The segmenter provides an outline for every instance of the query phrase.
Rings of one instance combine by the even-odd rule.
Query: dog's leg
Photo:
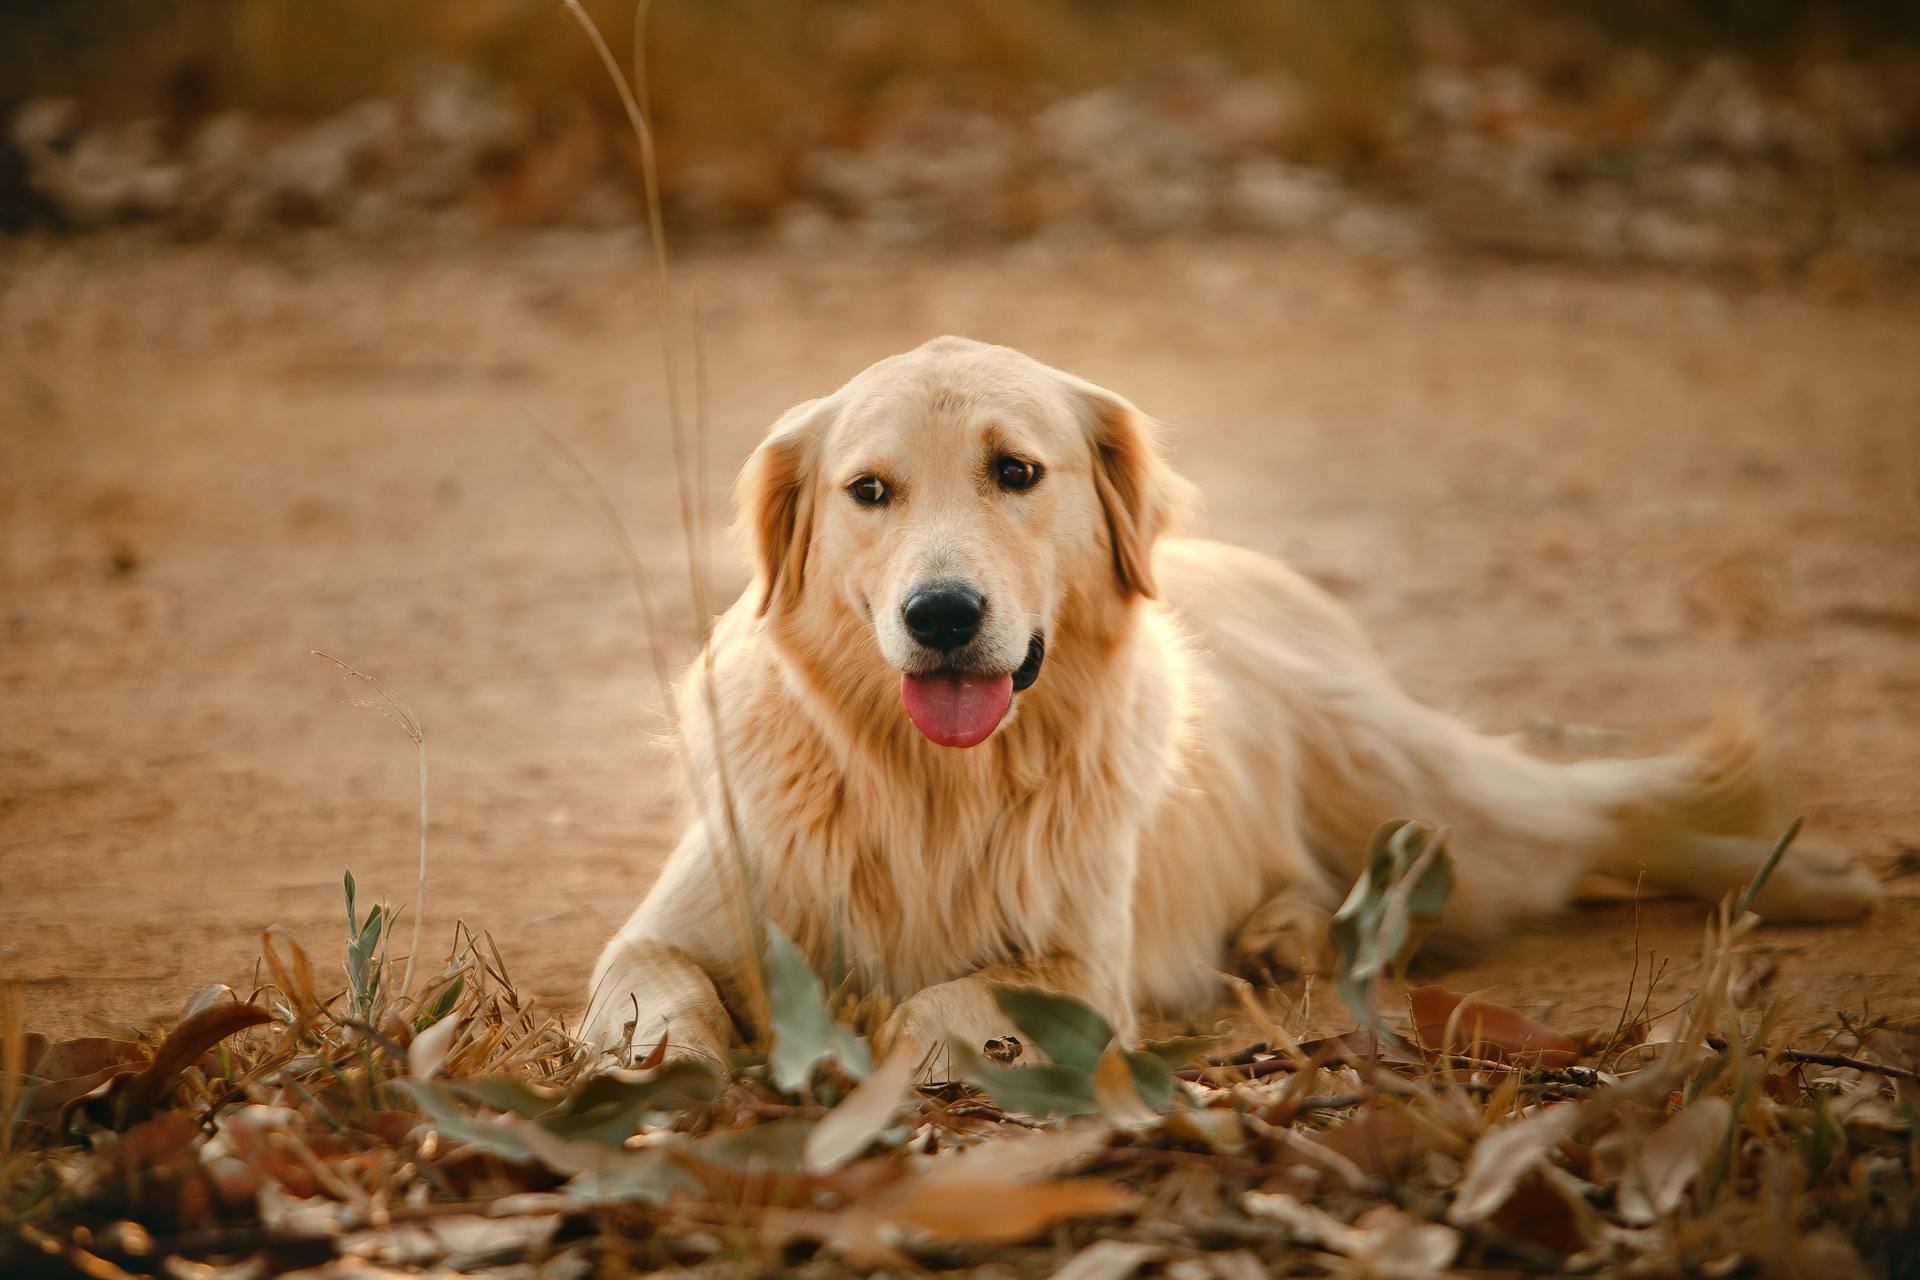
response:
[[[1020,1034],[993,997],[993,988],[999,985],[1040,987],[1073,996],[1102,1013],[1123,1043],[1131,1043],[1134,1033],[1134,1015],[1123,969],[1092,968],[1083,961],[1058,958],[1038,963],[1005,963],[921,990],[904,1002],[891,1018],[881,1037],[886,1053],[907,1052],[918,1060],[923,1078],[945,1078],[951,1069],[947,1047],[950,1037],[977,1049],[989,1040]]]
[[[1133,893],[1139,857],[1138,829],[1125,825],[1088,845],[1107,852],[1094,863],[1095,872],[1074,887],[1053,927],[1051,945],[1036,958],[997,964],[914,993],[895,1013],[881,1037],[887,1052],[911,1051],[919,1058],[924,1076],[939,1076],[948,1066],[946,1048],[950,1036],[977,1049],[986,1041],[1018,1033],[993,996],[995,985],[1019,985],[1045,988],[1077,998],[1102,1014],[1123,1043],[1131,1044],[1135,1034]]]
[[[668,1057],[704,1059],[724,1066],[734,1030],[721,992],[737,993],[743,951],[737,939],[747,927],[728,904],[728,889],[736,881],[697,824],[683,836],[650,892],[603,950],[590,985],[581,1036],[590,1046],[626,1064],[645,1060],[664,1040]]]
[[[647,1060],[664,1041],[668,1058],[697,1058],[725,1067],[732,1024],[713,980],[692,957],[674,946],[647,939],[629,939],[622,934],[609,945],[596,967],[590,1007],[580,1036],[595,1049],[612,1054],[617,1065],[629,1066]]]
[[[1240,974],[1278,979],[1330,971],[1333,956],[1328,933],[1330,914],[1323,908],[1294,894],[1282,893],[1266,901],[1250,915],[1235,934],[1230,953],[1231,967]]]

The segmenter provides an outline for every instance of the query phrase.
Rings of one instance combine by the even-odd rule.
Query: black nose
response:
[[[985,609],[984,598],[976,591],[960,584],[937,584],[916,590],[908,599],[903,610],[904,619],[912,635],[922,644],[942,652],[948,652],[964,646],[977,634]]]

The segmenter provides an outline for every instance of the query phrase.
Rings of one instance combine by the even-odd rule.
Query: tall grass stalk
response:
[[[566,11],[581,28],[617,94],[638,145],[658,321],[677,493],[695,616],[695,633],[703,666],[702,693],[710,726],[723,831],[738,882],[738,892],[729,896],[738,909],[730,915],[741,957],[751,1020],[762,1032],[770,1027],[769,1008],[761,969],[758,895],[742,839],[713,679],[710,631],[713,614],[703,497],[705,452],[704,439],[698,445],[698,462],[690,465],[683,397],[674,349],[676,314],[668,261],[655,137],[640,95],[645,93],[647,0],[636,0],[634,28],[634,73],[624,74],[598,27],[579,0],[561,0]],[[694,343],[697,371],[697,433],[705,436],[704,347],[696,331]],[[691,787],[697,804],[704,798],[704,787]],[[675,713],[672,699],[668,698],[668,714]]]
[[[26,1060],[25,991],[18,981],[10,981],[0,986],[0,1167],[11,1156],[16,1115],[27,1065]]]
[[[311,654],[335,665],[345,676],[360,681],[374,691],[379,701],[362,699],[350,700],[352,704],[376,710],[401,727],[416,746],[419,805],[418,833],[419,845],[415,913],[408,956],[398,995],[404,999],[410,994],[415,964],[420,948],[427,901],[429,814],[428,759],[423,726],[410,705],[376,677],[355,668],[328,653],[314,649]]]

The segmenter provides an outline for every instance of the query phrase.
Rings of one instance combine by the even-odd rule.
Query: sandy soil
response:
[[[415,759],[397,727],[340,702],[353,692],[308,650],[322,647],[382,677],[416,706],[428,730],[434,819],[428,929],[438,955],[456,916],[491,930],[524,991],[576,1003],[595,949],[646,886],[669,835],[659,705],[642,624],[616,544],[549,471],[541,424],[567,438],[627,514],[674,620],[667,644],[684,659],[690,610],[645,277],[631,239],[557,237],[369,252],[329,240],[245,251],[112,240],[0,250],[0,974],[26,983],[32,1023],[54,1034],[166,1012],[206,981],[250,982],[261,929],[282,922],[330,967],[342,941],[341,871],[401,903],[414,892]],[[714,494],[778,410],[941,330],[1008,342],[1122,390],[1171,423],[1179,462],[1210,496],[1209,531],[1287,557],[1349,600],[1417,693],[1494,728],[1649,750],[1686,735],[1735,690],[1757,690],[1771,711],[1787,807],[1886,875],[1885,908],[1866,926],[1765,932],[1796,1017],[1813,1024],[1839,1008],[1920,1014],[1920,902],[1920,297],[1890,287],[1848,299],[1468,260],[1369,261],[1300,246],[1205,244],[835,262],[760,254],[685,263],[706,317]],[[1614,902],[1443,975],[1573,1027],[1614,1020],[1635,958],[1632,908]],[[1645,904],[1640,947],[1689,971],[1704,913],[1688,903]],[[724,542],[718,576],[731,592],[742,573]]]

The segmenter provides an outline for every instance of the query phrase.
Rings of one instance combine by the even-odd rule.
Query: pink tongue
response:
[[[1011,675],[984,675],[944,672],[923,674],[902,676],[902,700],[906,713],[917,728],[934,743],[950,747],[972,747],[989,737],[1009,709],[1012,695]]]

